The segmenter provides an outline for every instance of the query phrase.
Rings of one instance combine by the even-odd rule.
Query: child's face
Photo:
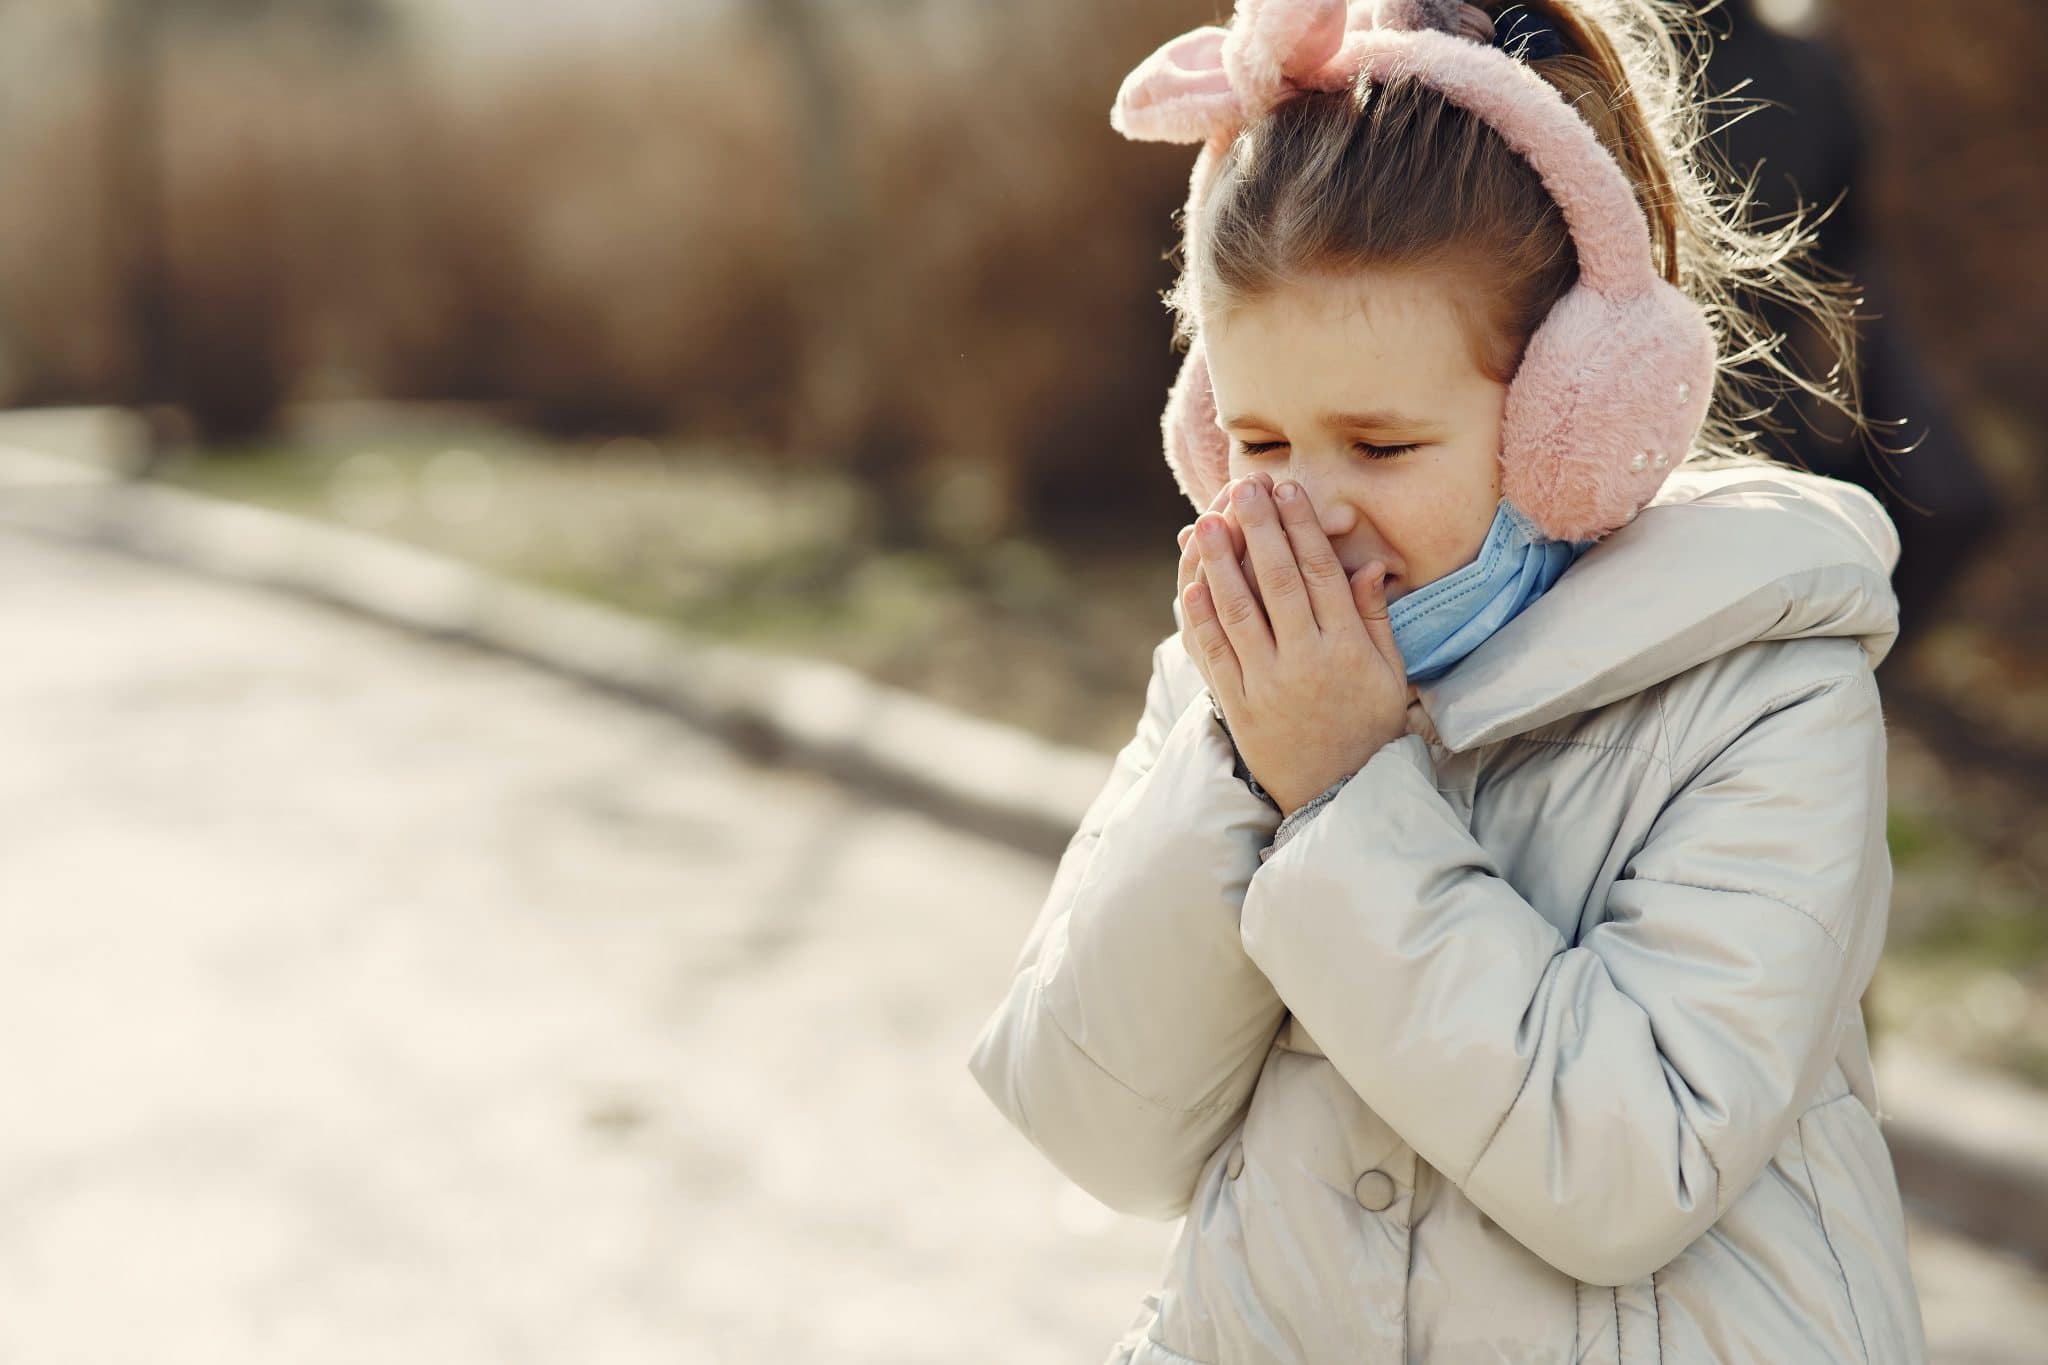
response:
[[[1464,328],[1445,283],[1427,276],[1373,272],[1323,281],[1259,298],[1218,326],[1202,325],[1220,426],[1231,439],[1230,473],[1233,479],[1263,469],[1277,482],[1291,477],[1305,488],[1347,573],[1379,557],[1387,566],[1386,594],[1391,601],[1472,561],[1483,542],[1500,498],[1499,457],[1506,387],[1475,368]],[[1325,420],[1341,413],[1368,420]]]

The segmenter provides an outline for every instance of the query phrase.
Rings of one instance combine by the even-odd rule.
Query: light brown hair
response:
[[[1192,342],[1202,323],[1279,289],[1364,270],[1409,270],[1439,275],[1449,283],[1472,338],[1475,365],[1499,383],[1511,381],[1532,334],[1578,277],[1577,256],[1564,218],[1533,167],[1484,122],[1412,76],[1293,96],[1246,126],[1220,159],[1195,223],[1183,222],[1181,275],[1166,296],[1180,344]],[[1529,63],[1582,116],[1623,169],[1647,220],[1656,270],[1700,305],[1714,331],[1719,358],[1713,402],[1688,464],[1766,459],[1749,424],[1788,431],[1769,416],[1776,397],[1795,386],[1837,410],[1867,435],[1855,365],[1857,284],[1808,259],[1818,226],[1840,202],[1810,221],[1797,210],[1775,225],[1753,221],[1753,181],[1739,187],[1702,129],[1708,112],[1735,102],[1704,91],[1706,27],[1686,0],[1520,0],[1558,31],[1565,53]],[[1769,297],[1807,316],[1838,362],[1817,381],[1780,357],[1784,338],[1743,300]],[[1492,14],[1510,7],[1499,0],[1479,6]]]

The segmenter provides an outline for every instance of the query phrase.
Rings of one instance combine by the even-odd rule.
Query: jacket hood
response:
[[[1731,649],[1753,641],[1843,635],[1857,639],[1874,669],[1898,637],[1898,607],[1889,576],[1899,557],[1898,532],[1876,498],[1859,486],[1777,463],[1677,469],[1636,517],[1583,552],[1556,584],[1443,676],[1417,685],[1417,697],[1445,748],[1456,751],[1496,741],[1637,693]]]

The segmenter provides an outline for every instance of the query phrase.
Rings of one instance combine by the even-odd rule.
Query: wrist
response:
[[[1347,773],[1312,791],[1292,793],[1284,798],[1276,794],[1275,799],[1284,820],[1290,818],[1306,808],[1335,793],[1354,773]]]
[[[1266,787],[1251,773],[1222,706],[1212,693],[1208,697],[1209,710],[1232,747],[1235,773],[1255,795],[1277,810],[1284,819],[1320,798],[1331,794],[1359,770],[1388,743],[1406,733],[1405,729],[1374,741],[1368,740],[1352,755],[1338,760],[1323,772],[1309,776],[1305,781],[1277,787]]]
[[[1280,807],[1284,818],[1324,796],[1329,795],[1364,768],[1388,741],[1384,740],[1361,748],[1317,773],[1308,775],[1300,786],[1290,785],[1286,791],[1274,791],[1272,795]]]

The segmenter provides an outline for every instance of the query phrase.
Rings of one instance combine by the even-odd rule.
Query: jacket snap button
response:
[[[1362,1174],[1355,1183],[1354,1194],[1357,1201],[1364,1209],[1376,1212],[1384,1210],[1394,1202],[1396,1191],[1394,1180],[1383,1171],[1374,1168]]]
[[[1229,1179],[1235,1180],[1241,1171],[1244,1162],[1242,1142],[1234,1146],[1226,1164],[1226,1174]]]

